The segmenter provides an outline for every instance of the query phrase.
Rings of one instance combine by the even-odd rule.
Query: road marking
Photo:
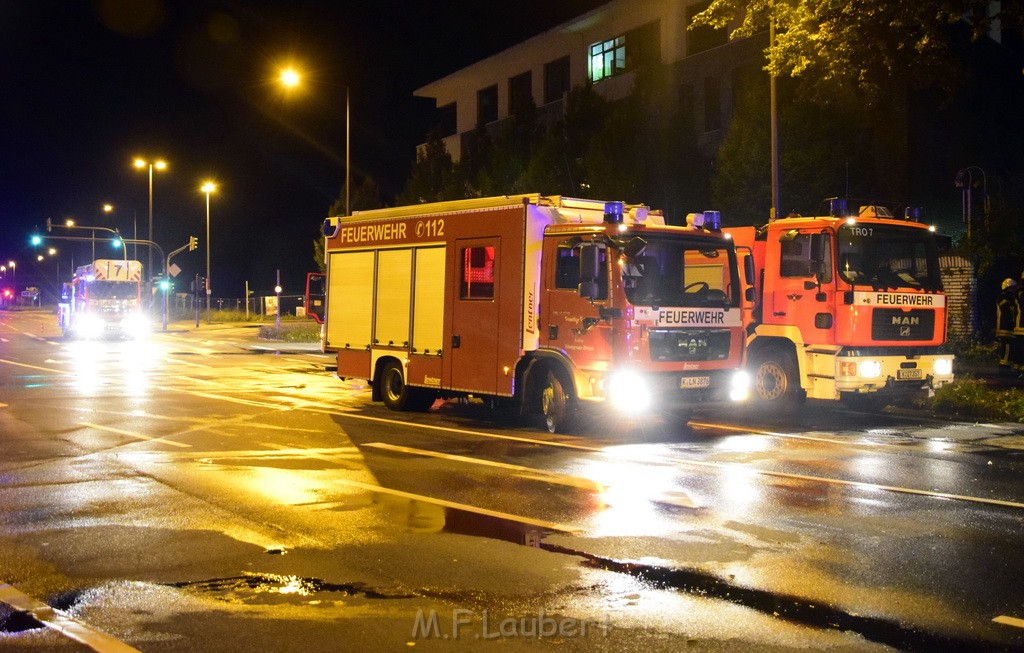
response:
[[[872,483],[765,470],[734,463],[720,463],[680,458],[660,458],[640,456],[628,456],[632,460],[638,462],[671,463],[727,470],[739,469],[755,475],[783,478],[881,491],[899,493],[1015,508],[1024,509],[1024,503],[1011,501],[876,484]],[[298,410],[359,420],[448,433],[519,442],[544,446],[564,448],[608,455],[622,456],[621,452],[610,453],[607,449],[565,442],[553,441],[432,425],[428,425],[344,412],[335,409],[321,408],[312,404],[288,406],[246,400],[177,388],[166,388],[193,395],[250,405],[277,408],[283,410]]]
[[[100,653],[139,653],[139,650],[60,611],[25,594],[8,584],[2,583],[0,587],[0,601],[17,610],[27,612],[43,625]]]
[[[165,436],[157,437],[153,437],[134,432],[96,424],[87,422],[80,422],[80,425],[100,430],[114,433],[138,439],[167,444],[178,447],[191,449],[192,445],[165,439]]]
[[[776,437],[814,441],[845,445],[847,446],[861,444],[848,440],[842,440],[803,435],[760,430],[746,427],[736,427],[728,425],[692,421],[688,423],[693,426],[708,428]],[[894,446],[892,445],[883,445],[886,446]]]
[[[436,458],[453,461],[494,467],[527,474],[543,476],[542,480],[558,484],[600,492],[607,489],[605,485],[587,478],[572,476],[546,470],[477,458],[395,445],[379,442],[373,442],[362,446],[394,451],[414,455]]]
[[[353,480],[343,479],[334,479],[335,482],[376,493],[381,493],[417,501],[421,501],[449,508],[537,527],[542,529],[573,534],[582,533],[581,529],[556,522],[535,519],[519,515],[486,509],[468,504],[459,503],[433,497],[411,493]]]
[[[4,359],[0,359],[0,363],[32,369],[56,373],[66,375],[70,375],[73,373],[62,370],[42,367],[21,363]]]
[[[1024,619],[1017,618],[1003,615],[1004,616],[999,616],[991,620],[995,623],[1011,626],[1019,628],[1024,628]]]

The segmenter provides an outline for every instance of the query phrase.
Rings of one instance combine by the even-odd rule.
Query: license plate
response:
[[[682,377],[680,381],[680,388],[684,389],[691,388],[706,388],[710,386],[710,377],[704,376],[699,377]]]
[[[901,369],[897,371],[897,380],[906,380],[923,379],[923,370],[919,369]]]

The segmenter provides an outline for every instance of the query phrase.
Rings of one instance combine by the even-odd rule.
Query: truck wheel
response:
[[[753,399],[762,405],[781,406],[790,406],[801,402],[807,397],[800,386],[797,366],[792,353],[775,348],[762,351],[755,355],[751,371],[753,379]]]
[[[402,365],[395,361],[389,361],[382,370],[380,380],[380,390],[382,401],[388,409],[395,411],[412,411],[421,412],[427,410],[433,403],[436,397],[434,393],[428,390],[408,386],[405,381]]]
[[[549,370],[546,374],[541,393],[541,409],[545,419],[545,424],[549,432],[563,434],[569,432],[575,424],[574,406],[571,399],[565,391],[561,381],[555,372]]]

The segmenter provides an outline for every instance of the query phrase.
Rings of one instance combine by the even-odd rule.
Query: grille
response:
[[[875,309],[872,317],[872,340],[901,341],[931,340],[934,334],[935,312],[931,310],[913,310],[906,312],[896,309]]]
[[[697,329],[679,329],[677,330],[653,330],[649,332],[649,337],[651,360],[661,362],[692,361],[715,361],[727,359],[730,351],[730,332],[721,330]]]

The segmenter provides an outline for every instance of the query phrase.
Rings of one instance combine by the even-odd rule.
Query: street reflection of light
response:
[[[594,517],[592,534],[596,536],[614,536],[661,535],[674,527],[666,517],[655,500],[667,493],[677,489],[676,476],[679,472],[670,465],[649,464],[628,459],[628,455],[623,456],[620,449],[632,449],[636,447],[623,447],[606,451],[607,460],[592,460],[585,463],[577,471],[578,475],[591,479],[605,488],[598,494],[599,510]],[[652,452],[644,451],[646,458]]]
[[[286,576],[282,578],[283,584],[277,591],[282,594],[293,594],[308,595],[310,592],[301,578],[296,576]]]
[[[289,470],[269,468],[252,468],[247,470],[249,475],[249,486],[275,503],[281,505],[295,505],[317,502],[320,498],[318,492],[323,489],[322,484],[309,479],[308,475]]]
[[[871,478],[880,476],[885,469],[885,463],[883,459],[875,456],[862,456],[854,459],[851,466],[858,473]]]
[[[722,513],[733,517],[747,513],[752,505],[756,503],[762,498],[763,488],[762,482],[756,470],[739,465],[728,465],[722,468],[722,473],[720,477],[720,489],[723,502],[719,509]]]
[[[944,452],[954,448],[956,446],[953,442],[935,439],[929,439],[926,444],[927,449],[932,452]]]
[[[748,434],[749,435],[730,436],[722,439],[714,445],[715,452],[734,453],[747,453],[764,452],[770,450],[773,445],[773,439],[767,436]]]

